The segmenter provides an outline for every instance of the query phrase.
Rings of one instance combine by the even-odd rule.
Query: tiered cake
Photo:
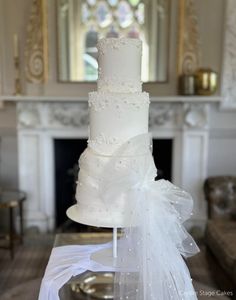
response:
[[[81,156],[79,162],[80,168],[76,194],[77,204],[69,208],[67,212],[68,217],[77,222],[89,225],[103,227],[126,227],[129,223],[129,214],[127,213],[126,196],[122,195],[115,199],[110,199],[112,202],[108,209],[104,202],[103,195],[99,191],[100,181],[104,171],[105,167],[119,148],[131,138],[148,132],[149,98],[149,94],[142,92],[141,71],[141,66],[142,44],[140,40],[123,38],[119,39],[113,38],[101,39],[98,43],[98,53],[99,75],[97,84],[98,91],[89,93],[89,113],[90,125],[88,147]],[[123,157],[120,162],[124,161]]]
[[[148,127],[149,95],[141,91],[140,71],[141,55],[141,41],[132,39],[103,39],[98,42],[99,58],[99,68],[98,91],[89,94],[90,122],[90,131],[88,146],[80,158],[79,162],[80,168],[76,194],[77,204],[68,209],[67,214],[74,221],[85,224],[101,227],[113,227],[113,254],[110,243],[98,245],[75,245],[55,248],[44,279],[45,294],[41,289],[40,299],[58,298],[58,290],[70,277],[88,270],[95,272],[115,272],[114,287],[114,299],[145,300],[157,299],[162,300],[197,300],[189,273],[182,256],[188,257],[198,252],[198,247],[186,231],[183,224],[190,216],[193,205],[193,200],[189,194],[165,180],[155,181],[156,169],[150,148],[150,137]],[[124,227],[122,238],[117,239],[117,227]]]

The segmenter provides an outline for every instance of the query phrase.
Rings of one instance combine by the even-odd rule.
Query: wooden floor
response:
[[[16,251],[14,260],[11,260],[10,255],[8,250],[0,249],[0,295],[6,291],[16,286],[36,278],[42,278],[49,258],[53,243],[54,239],[53,235],[42,235],[38,234],[36,235],[27,236],[25,239],[24,245],[16,246]]]

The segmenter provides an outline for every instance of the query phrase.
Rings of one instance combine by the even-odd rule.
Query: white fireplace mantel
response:
[[[5,102],[33,102],[31,101],[40,102],[83,102],[88,100],[88,98],[86,97],[74,97],[68,96],[70,97],[60,96],[40,96],[34,95],[36,96],[20,95],[16,96],[12,95],[0,95],[0,101]],[[219,95],[215,95],[217,96],[161,96],[151,97],[151,102],[163,102],[168,103],[166,102],[177,103],[218,103],[222,101],[222,97]]]
[[[28,198],[25,207],[25,220],[26,226],[36,225],[43,231],[53,230],[55,226],[55,203],[54,160],[54,139],[59,138],[76,139],[88,137],[88,106],[84,99],[70,98],[65,99],[50,97],[41,98],[37,97],[18,97],[17,106],[19,169],[19,188],[27,192]],[[206,207],[202,187],[207,174],[208,142],[209,108],[210,103],[219,102],[219,97],[200,97],[201,101],[194,97],[194,101],[188,97],[160,97],[152,99],[150,110],[150,131],[154,138],[169,138],[173,140],[172,178],[173,183],[183,188],[191,193],[194,199],[194,215],[192,221],[194,225],[203,226],[206,216]]]

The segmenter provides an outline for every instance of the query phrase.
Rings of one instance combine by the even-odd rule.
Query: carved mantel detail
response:
[[[190,129],[202,129],[207,127],[209,122],[208,117],[208,109],[207,105],[203,104],[185,104],[184,111],[184,126]]]
[[[46,106],[48,107],[49,115],[49,124],[53,126],[68,127],[88,127],[88,107],[87,103],[80,103],[79,105],[77,104],[53,104]]]
[[[149,121],[149,125],[151,130],[155,127],[162,126],[166,125],[167,123],[171,123],[175,122],[175,118],[177,111],[178,104],[162,104],[152,103],[150,109]]]
[[[41,109],[42,107],[40,103],[20,103],[17,105],[18,123],[18,128],[35,128],[40,127],[42,123],[41,114]]]
[[[88,128],[88,107],[87,103],[83,102],[79,104],[71,103],[32,103],[18,103],[18,128],[46,129],[52,129],[59,128],[57,129],[66,128]]]
[[[34,103],[23,103],[18,103],[18,126],[22,128],[43,129],[47,128],[52,129],[59,128],[57,129],[68,128],[86,128],[87,130],[89,117],[88,112],[88,106],[87,102],[75,103],[44,103],[40,102]],[[179,126],[177,121],[178,117],[182,113],[183,107],[181,104],[168,103],[164,104],[152,103],[150,109],[150,117],[149,124],[151,129],[155,130],[155,128],[164,126],[173,127]]]
[[[179,24],[179,55],[178,70],[178,74],[190,74],[194,73],[199,66],[200,62],[201,51],[200,46],[200,40],[199,27],[197,13],[195,5],[195,0],[179,0],[179,19],[180,17]]]
[[[69,128],[78,130],[78,128],[87,130],[89,118],[88,111],[88,106],[87,102],[75,103],[44,103],[40,102],[34,103],[35,102],[25,103],[18,103],[18,128],[47,129],[67,129]],[[194,129],[205,128],[209,122],[208,117],[208,104],[199,104],[191,103],[193,104],[167,103],[152,103],[150,107],[149,126],[151,131],[155,132],[159,128],[166,128],[175,130],[185,128]]]
[[[26,60],[25,72],[27,81],[31,83],[43,83],[47,80],[48,64],[48,50],[47,31],[47,27],[46,0],[33,0],[30,17],[27,28],[27,37],[25,49],[25,62]]]
[[[222,93],[224,100],[223,106],[231,107],[236,109],[236,86],[235,82],[236,78],[236,28],[235,24],[236,16],[236,0],[227,0],[226,5],[227,5],[226,9],[225,20],[225,31],[223,55],[223,63],[222,86]]]

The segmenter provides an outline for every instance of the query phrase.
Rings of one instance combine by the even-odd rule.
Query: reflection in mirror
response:
[[[68,82],[81,81],[96,81],[98,65],[97,62],[97,52],[96,45],[99,38],[106,37],[121,37],[140,38],[143,42],[142,73],[142,81],[147,82],[154,81],[163,82],[167,80],[168,57],[169,23],[169,0],[57,0],[58,49],[59,57],[59,80]]]

